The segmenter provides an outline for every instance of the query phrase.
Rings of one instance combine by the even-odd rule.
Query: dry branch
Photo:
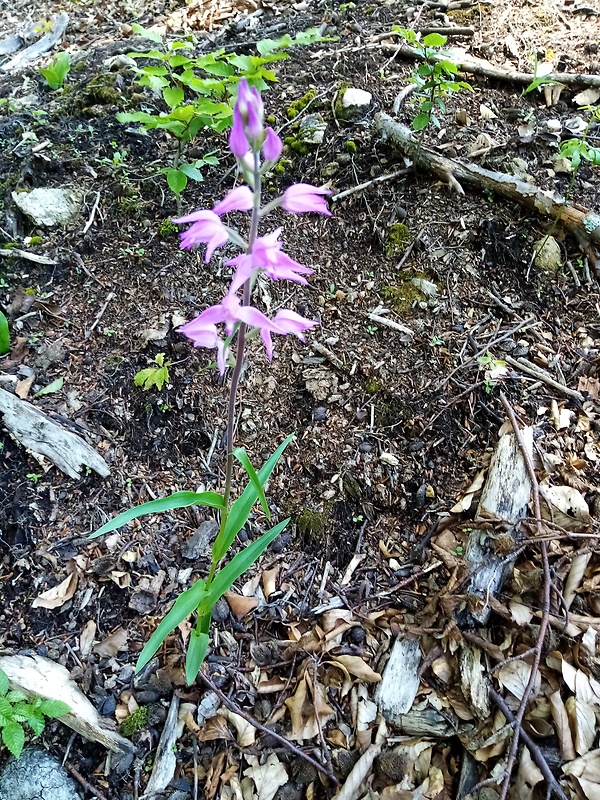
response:
[[[498,67],[486,60],[467,55],[459,50],[446,50],[444,52],[430,57],[431,61],[451,60],[461,71],[499,80],[529,85],[536,78],[534,74]],[[600,75],[560,72],[562,73],[551,73],[543,77],[547,80],[573,87],[595,87],[600,88]],[[387,52],[392,52],[401,57],[418,60],[422,60],[423,56],[419,49],[413,48],[406,44],[399,45],[387,44],[380,46]],[[401,34],[394,32],[389,32],[390,38]]]
[[[575,238],[594,264],[599,259],[595,248],[600,246],[600,217],[594,212],[568,204],[565,200],[511,175],[486,169],[475,164],[445,157],[425,145],[420,146],[408,127],[394,120],[384,112],[375,116],[374,123],[383,140],[392,144],[413,161],[417,166],[435,174],[457,191],[462,191],[461,182],[474,186],[481,191],[492,192],[516,202],[549,218],[558,220]]]
[[[61,39],[68,26],[69,17],[66,12],[62,11],[52,19],[52,29],[44,35],[36,42],[20,52],[16,56],[6,63],[2,65],[1,70],[5,72],[16,72],[24,68],[30,63],[38,58],[46,52],[52,49]]]

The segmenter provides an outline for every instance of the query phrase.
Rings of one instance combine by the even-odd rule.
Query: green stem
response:
[[[227,427],[227,459],[224,492],[224,509],[221,514],[220,529],[218,536],[223,536],[229,511],[234,458],[233,453],[233,444],[235,421],[235,413],[237,394],[242,371],[247,328],[246,324],[241,322],[238,331],[235,366],[233,371],[228,404]],[[249,253],[257,236],[260,217],[261,191],[260,157],[257,151],[254,155],[253,187],[254,193],[254,205],[252,211],[247,251]],[[243,285],[243,295],[242,306],[249,306],[251,297],[251,278]],[[207,581],[207,589],[211,584],[217,569],[218,563],[213,559]]]

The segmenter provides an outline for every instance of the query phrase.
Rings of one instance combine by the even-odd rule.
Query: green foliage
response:
[[[330,39],[320,37],[317,28],[298,33],[294,38],[286,35],[276,40],[263,40],[257,44],[258,56],[228,53],[223,49],[194,57],[189,51],[194,46],[188,41],[176,41],[163,45],[161,35],[134,24],[134,32],[162,45],[161,49],[156,48],[143,52],[128,53],[131,58],[144,63],[136,68],[138,86],[149,88],[161,98],[166,108],[156,112],[149,110],[117,113],[117,119],[124,124],[139,123],[145,131],[156,129],[163,130],[177,142],[171,166],[163,169],[169,188],[178,198],[185,189],[189,180],[203,181],[202,167],[220,163],[214,152],[190,163],[182,162],[182,155],[186,146],[196,138],[201,131],[210,130],[220,133],[232,125],[233,112],[230,100],[236,94],[236,86],[244,76],[251,85],[263,90],[278,78],[268,65],[289,57],[283,50],[296,45],[306,45]]]
[[[45,68],[39,68],[39,72],[45,79],[48,85],[52,90],[56,90],[62,88],[65,79],[71,68],[71,61],[69,51],[62,51],[54,56]]]
[[[37,736],[41,735],[45,727],[46,718],[58,718],[70,712],[70,707],[64,702],[57,700],[45,700],[37,696],[30,698],[23,692],[10,689],[8,677],[4,671],[0,669],[0,727],[2,742],[14,757],[19,758],[25,742],[25,724]]]
[[[90,539],[112,531],[141,516],[193,505],[202,505],[218,509],[221,515],[220,530],[213,544],[210,570],[207,580],[199,579],[191,587],[180,594],[169,611],[161,621],[141,652],[136,667],[138,671],[148,663],[171,632],[192,614],[196,613],[196,623],[188,642],[186,656],[186,679],[189,685],[194,681],[205,657],[209,644],[210,623],[214,606],[240,575],[248,569],[287,525],[290,519],[284,520],[269,530],[235,555],[226,566],[220,568],[220,564],[230,548],[235,538],[247,521],[252,507],[259,500],[268,519],[270,515],[265,496],[264,487],[283,452],[292,439],[292,434],[286,438],[257,473],[244,450],[238,447],[233,454],[249,475],[249,482],[241,495],[227,509],[223,496],[214,492],[179,492],[168,497],[146,503],[125,512],[107,523],[89,537]]]
[[[119,728],[121,735],[129,739],[133,739],[143,730],[148,726],[150,719],[150,706],[141,706],[124,719]]]
[[[134,385],[141,387],[146,391],[150,389],[154,386],[161,392],[164,384],[169,381],[169,375],[168,368],[171,362],[164,362],[165,354],[160,352],[155,358],[156,367],[152,367],[140,370],[134,375]]]
[[[10,334],[9,330],[8,321],[4,313],[0,310],[0,355],[4,355],[10,351]]]
[[[531,83],[524,89],[523,94],[524,95],[528,94],[536,89],[546,85],[560,85],[560,82],[543,75],[538,76],[538,60],[537,53],[534,53],[534,77]]]
[[[422,62],[414,70],[410,80],[417,88],[416,99],[419,105],[419,111],[412,120],[412,126],[415,131],[423,131],[432,123],[439,128],[440,124],[437,113],[446,113],[445,97],[464,89],[473,90],[467,82],[455,79],[459,69],[450,59],[440,58],[443,53],[440,49],[447,43],[447,37],[434,33],[428,34],[421,40],[413,30],[404,29],[398,26],[393,26],[393,30],[398,33],[415,48]]]
[[[570,160],[574,170],[580,166],[582,159],[586,160],[595,165],[600,165],[600,148],[592,146],[584,139],[573,139],[564,140],[560,142],[558,147],[560,155]]]

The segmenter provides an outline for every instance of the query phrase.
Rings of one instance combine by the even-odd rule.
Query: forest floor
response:
[[[290,526],[234,589],[239,597],[218,603],[207,666],[211,681],[248,715],[294,742],[343,784],[346,798],[497,797],[513,732],[487,692],[492,683],[515,711],[527,683],[544,613],[551,626],[541,642],[541,663],[522,725],[571,798],[600,798],[598,734],[600,662],[594,633],[600,627],[599,560],[592,540],[571,537],[598,531],[600,294],[593,254],[557,225],[558,261],[544,269],[534,262],[534,244],[547,234],[553,221],[487,191],[466,188],[463,196],[424,170],[411,170],[331,202],[332,217],[274,215],[290,256],[316,270],[309,287],[258,286],[257,304],[273,309],[283,304],[320,322],[305,343],[278,337],[272,364],[253,342],[240,395],[237,440],[259,465],[291,431],[297,435],[268,486],[274,521],[291,515]],[[0,244],[50,258],[49,265],[5,253],[0,262],[0,304],[10,320],[12,352],[0,360],[0,383],[88,441],[107,461],[111,475],[71,479],[0,430],[0,649],[3,654],[36,653],[62,663],[113,728],[140,705],[152,711],[136,740],[137,759],[121,772],[105,770],[105,753],[77,737],[68,758],[101,797],[122,799],[143,794],[171,698],[176,694],[188,715],[176,747],[176,769],[165,795],[293,800],[334,795],[335,782],[267,735],[219,715],[204,684],[186,687],[183,672],[184,625],[169,637],[142,676],[132,676],[136,657],[175,596],[206,571],[210,542],[197,532],[210,516],[195,508],[146,518],[90,543],[86,536],[127,507],[176,491],[222,486],[227,389],[210,366],[213,353],[195,349],[175,328],[221,298],[229,277],[222,252],[205,265],[202,252],[183,252],[169,219],[178,214],[175,199],[158,170],[168,165],[172,144],[164,133],[118,122],[116,112],[131,103],[132,71],[119,70],[115,94],[93,88],[109,57],[156,46],[132,33],[131,22],[162,31],[169,42],[194,33],[199,51],[254,53],[255,42],[316,27],[335,39],[288,49],[289,59],[271,65],[279,79],[264,92],[265,108],[282,136],[296,138],[302,117],[318,113],[327,126],[322,144],[286,147],[283,174],[268,176],[267,192],[273,196],[295,181],[329,185],[334,195],[408,166],[374,128],[375,113],[391,111],[416,64],[401,55],[392,25],[473,29],[447,42],[495,65],[531,73],[544,61],[556,71],[600,76],[598,9],[565,0],[520,0],[451,10],[404,2],[266,2],[258,4],[151,2],[65,3],[70,20],[62,42],[74,62],[64,90],[51,91],[36,70],[43,60],[3,78],[0,87]],[[439,126],[427,129],[423,142],[443,154],[516,176],[599,211],[597,168],[584,160],[575,180],[558,156],[557,141],[582,133],[600,90],[574,100],[586,86],[566,87],[549,107],[542,87],[524,95],[522,84],[465,74],[472,88],[450,96]],[[547,546],[552,582],[550,615],[543,610],[542,544],[489,529],[510,570],[484,625],[467,624],[469,565],[465,556],[482,486],[507,413],[499,394],[503,391],[523,426],[534,426],[537,476],[544,492],[569,486],[568,502],[551,511],[553,537]],[[382,722],[374,695],[395,639],[419,642],[412,707]],[[17,210],[11,193],[40,187],[79,188],[85,200],[80,217],[67,227],[36,227]],[[183,212],[213,206],[235,183],[225,133],[202,132],[193,144],[197,156],[213,150],[221,161],[182,194]],[[60,2],[16,2],[0,23],[0,38],[62,10]],[[512,779],[516,798],[545,797],[545,778],[521,749]],[[352,124],[337,118],[336,97],[349,85],[372,93],[371,106]],[[133,377],[163,353],[170,375],[162,390],[135,387]],[[268,521],[256,510],[235,548],[264,531]],[[70,733],[57,723],[47,745],[64,754]],[[410,126],[416,105],[408,97],[396,118]],[[58,585],[48,608],[32,601]],[[313,100],[293,121],[290,105]],[[600,127],[590,127],[589,144],[598,141]],[[162,107],[147,89],[144,102]]]

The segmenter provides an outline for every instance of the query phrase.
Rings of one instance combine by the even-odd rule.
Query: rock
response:
[[[334,176],[338,172],[340,168],[340,164],[336,161],[332,161],[322,167],[321,172],[321,176],[324,178],[329,178]]]
[[[320,114],[311,114],[304,117],[300,125],[298,133],[298,137],[300,141],[306,144],[319,145],[323,142],[327,124]]]
[[[372,96],[369,92],[349,86],[343,93],[336,104],[336,115],[341,119],[345,121],[353,121],[362,116],[367,112],[371,104]]]
[[[540,270],[554,275],[560,268],[562,264],[562,254],[559,244],[553,236],[547,236],[535,242],[534,247],[535,256],[534,263],[536,267]]]
[[[438,286],[432,282],[423,278],[415,278],[410,282],[428,298],[434,297],[439,294]]]
[[[49,753],[35,748],[26,748],[18,760],[10,759],[0,773],[0,799],[5,800],[81,800],[73,780],[63,771],[59,760]]]
[[[76,190],[36,188],[29,192],[12,192],[12,198],[19,209],[31,219],[35,224],[49,227],[57,225],[67,225],[76,219],[80,212],[82,204],[82,193]]]
[[[209,554],[210,544],[215,537],[219,529],[218,523],[214,520],[207,520],[202,522],[185,544],[182,551],[183,557],[190,560],[195,560],[201,557]]]
[[[558,174],[571,174],[573,170],[572,162],[567,158],[556,153],[552,159],[553,169]]]

